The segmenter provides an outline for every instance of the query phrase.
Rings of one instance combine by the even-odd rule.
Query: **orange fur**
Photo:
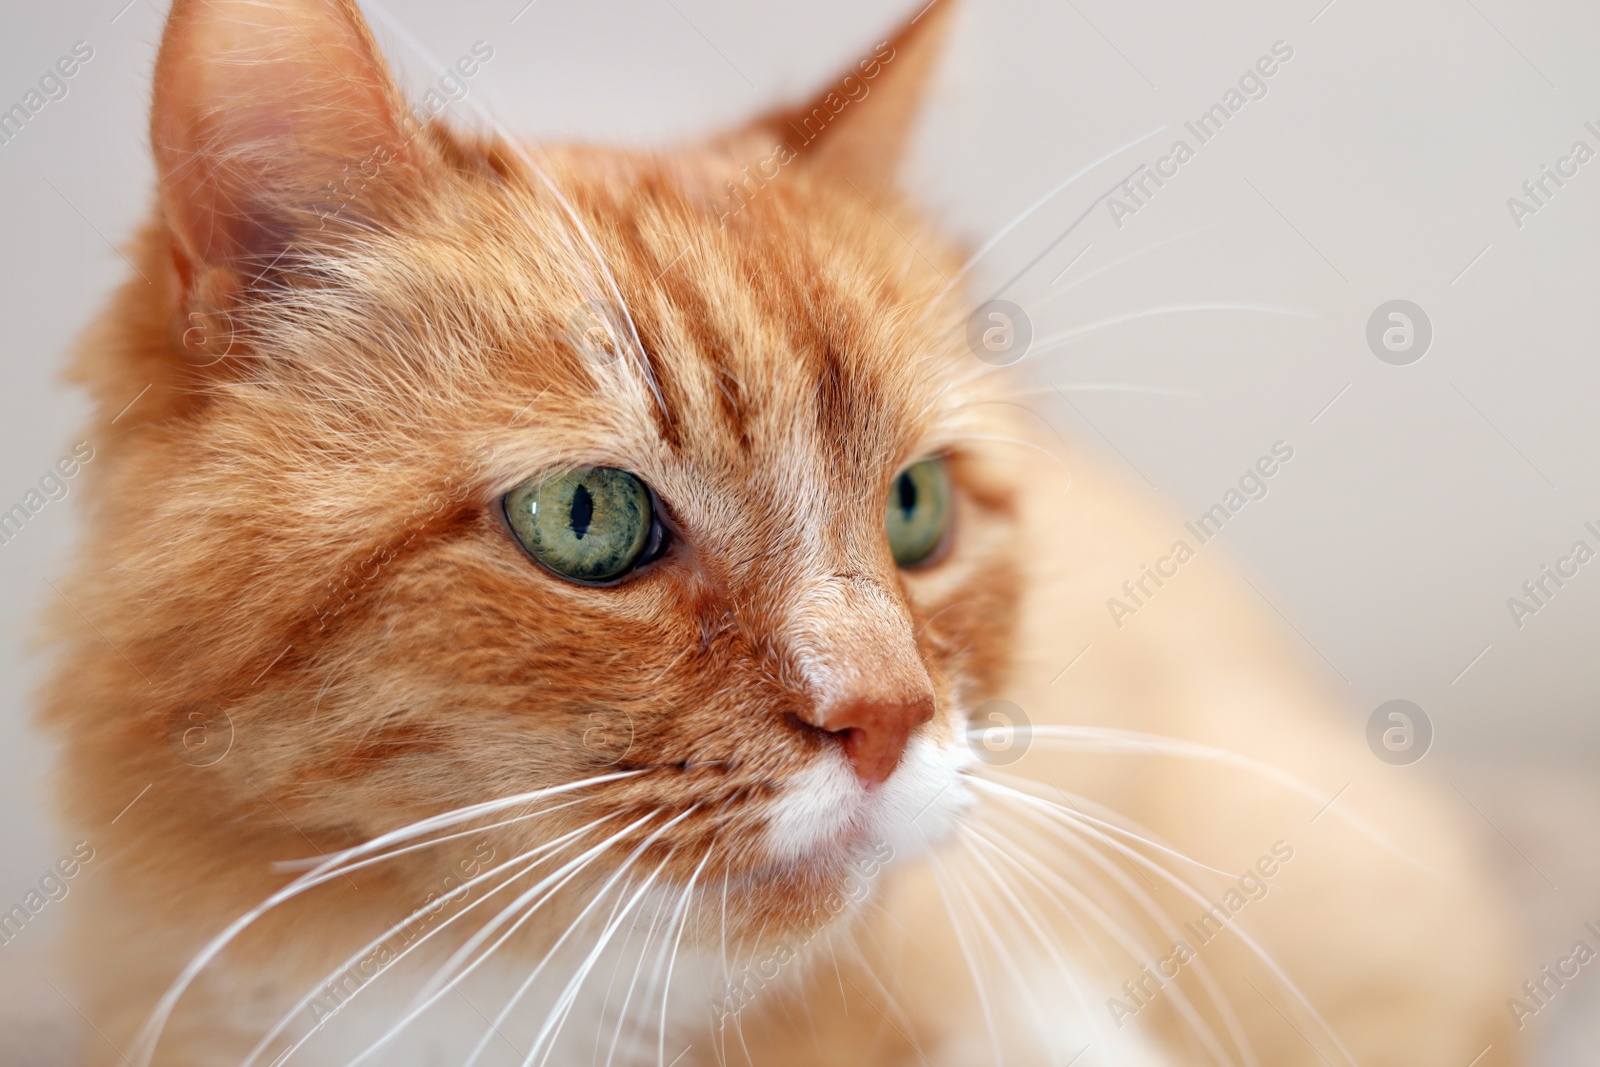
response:
[[[1065,496],[1052,463],[995,440],[1025,433],[962,349],[956,254],[893,188],[892,165],[932,61],[947,3],[901,32],[869,93],[807,147],[789,111],[675,153],[516,146],[411,124],[350,0],[177,0],[158,64],[153,134],[163,180],[160,210],[135,245],[141,271],[91,331],[74,371],[96,400],[89,537],[58,621],[62,666],[47,693],[42,720],[62,742],[62,803],[110,868],[78,919],[80,1003],[114,1042],[129,1049],[164,990],[207,939],[293,879],[275,863],[337,851],[460,806],[621,770],[638,772],[579,792],[580,802],[537,819],[472,834],[337,878],[265,915],[182,998],[155,1052],[159,1064],[236,1062],[265,1030],[248,1003],[297,997],[355,947],[415,910],[481,841],[505,858],[591,824],[642,824],[573,881],[505,953],[536,961],[633,848],[664,885],[736,886],[729,937],[740,952],[773,933],[803,931],[872,842],[862,815],[799,861],[777,861],[765,843],[776,800],[804,769],[838,758],[836,739],[803,723],[832,693],[931,681],[937,712],[918,737],[958,749],[973,705],[1008,692],[1057,721],[1133,724],[1255,752],[1335,789],[1346,766],[1316,695],[1222,581],[1197,575],[1117,655],[1073,675],[1071,704],[1033,679],[1040,654],[1077,646],[1085,575],[1131,553],[1153,525],[1140,506],[1085,472]],[[1497,925],[1454,826],[1409,788],[1374,786],[1429,829],[1431,861],[1465,873],[1453,886],[1422,881],[1350,835],[1306,854],[1299,910],[1262,921],[1362,1063],[1463,1063],[1492,1040],[1485,1064],[1515,1062],[1488,989],[1500,961]],[[843,1011],[830,968],[797,968],[748,1015],[746,1041],[756,1062],[972,1062],[989,1054],[985,1026],[925,863],[907,858],[881,888],[887,911],[838,918],[862,955],[841,964],[857,1008]],[[498,497],[527,477],[573,465],[623,466],[657,490],[678,536],[669,555],[617,589],[566,584],[529,563],[505,530]],[[1028,776],[1101,796],[1196,851],[1248,860],[1268,842],[1282,797],[1254,782],[1183,771],[1134,779],[1080,761],[1029,756]],[[889,481],[908,461],[947,455],[959,498],[953,545],[927,568],[897,571],[881,527]],[[1453,943],[1378,951],[1303,932],[1355,895]],[[1267,1063],[1317,1063],[1241,983],[1254,964],[1220,948],[1214,963]],[[725,181],[782,140],[796,159],[738,211],[727,213]],[[587,362],[572,343],[572,322],[595,307],[609,320],[618,359]],[[232,746],[213,763],[185,747],[199,721]],[[688,1026],[689,1062],[714,1062],[704,1023]],[[687,940],[705,946],[723,933],[697,910]],[[801,1003],[814,1028],[797,1041],[781,1005]],[[1113,990],[1122,972],[1084,958],[1083,973]],[[599,752],[585,740],[597,722],[624,738]],[[1169,1036],[1184,1032],[1165,1006],[1151,1015]],[[482,922],[472,917],[440,942],[456,945]]]

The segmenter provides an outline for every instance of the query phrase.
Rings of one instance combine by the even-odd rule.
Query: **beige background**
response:
[[[1025,308],[1040,339],[1112,321],[1033,358],[1046,412],[1061,429],[1193,518],[1279,439],[1296,455],[1217,540],[1304,641],[1306,660],[1363,711],[1398,696],[1418,702],[1436,726],[1435,750],[1411,772],[1447,780],[1476,807],[1517,899],[1539,925],[1529,947],[1535,963],[1548,962],[1600,913],[1596,792],[1599,560],[1518,629],[1505,602],[1580,537],[1600,550],[1600,442],[1600,362],[1595,359],[1600,159],[1589,163],[1518,229],[1505,201],[1581,138],[1600,151],[1600,63],[1600,6],[1551,0],[1311,0],[1190,4],[1101,0],[971,0],[907,176],[914,186],[975,248],[1072,174],[1154,129],[1166,130],[1090,169],[1008,232],[973,272],[984,293],[1029,269],[1003,294]],[[693,135],[820,83],[908,10],[901,0],[835,0],[780,6],[723,0],[394,0],[364,6],[417,94],[479,39],[496,53],[449,113],[533,136],[660,142]],[[149,71],[165,5],[147,0],[64,0],[9,7],[0,39],[0,107],[10,106],[76,40],[90,43],[95,57],[0,155],[0,511],[18,500],[71,444],[83,401],[56,383],[63,354],[82,323],[129,268],[115,251],[151,200],[151,173],[143,134]],[[66,847],[50,827],[41,784],[49,754],[25,727],[37,662],[28,635],[74,535],[72,500],[48,506],[0,555],[0,907],[19,899]],[[1256,60],[1280,40],[1295,51],[1256,99],[1120,229],[1100,197],[1139,163],[1151,163]],[[65,1012],[38,961],[66,902],[1,953],[0,1059],[23,1062],[5,1043]],[[1410,367],[1380,363],[1364,340],[1370,312],[1397,297],[1420,304],[1434,325],[1432,348]],[[1590,1062],[1579,1024],[1600,1014],[1600,976],[1588,975],[1534,1023],[1550,1063]]]

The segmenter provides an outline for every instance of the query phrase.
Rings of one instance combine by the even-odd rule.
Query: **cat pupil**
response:
[[[907,521],[916,507],[917,500],[917,489],[908,472],[901,474],[897,483],[898,505]]]
[[[570,526],[576,538],[582,540],[588,531],[593,515],[593,499],[586,486],[579,484],[575,490],[570,510]]]

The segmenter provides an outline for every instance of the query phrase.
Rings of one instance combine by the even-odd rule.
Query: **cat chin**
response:
[[[910,740],[894,773],[880,787],[864,790],[840,753],[826,753],[786,782],[769,815],[763,842],[774,866],[791,869],[874,856],[879,863],[918,856],[948,837],[974,801],[962,773],[971,759],[970,751],[960,743],[942,744],[920,733]]]

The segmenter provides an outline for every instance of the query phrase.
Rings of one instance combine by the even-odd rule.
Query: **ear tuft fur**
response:
[[[825,169],[851,181],[861,189],[892,187],[957,9],[958,0],[933,0],[807,103],[763,115],[745,132],[780,138],[805,165]]]
[[[193,317],[224,315],[250,288],[267,283],[304,248],[337,232],[380,223],[416,165],[409,121],[388,71],[353,0],[175,0],[156,68],[152,138],[161,185],[161,206],[170,236],[186,347],[227,332],[189,329]]]

